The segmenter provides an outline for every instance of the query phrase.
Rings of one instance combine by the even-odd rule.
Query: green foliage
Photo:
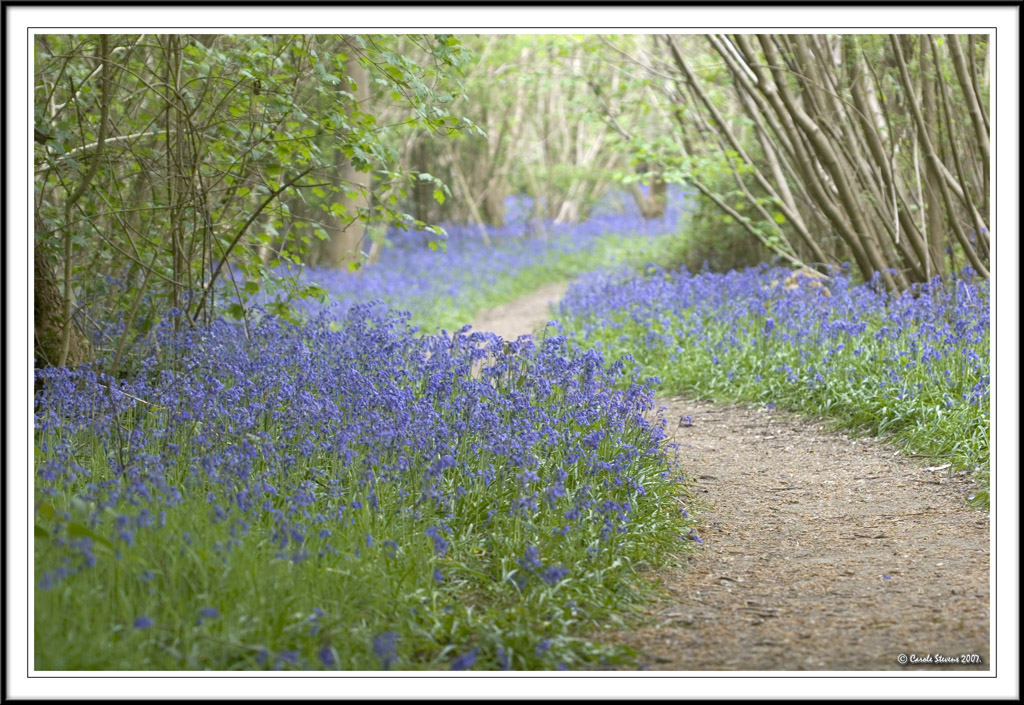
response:
[[[694,210],[687,216],[688,223],[681,237],[680,256],[668,264],[676,266],[682,265],[691,271],[699,271],[707,267],[708,271],[722,272],[754,266],[760,263],[773,261],[774,255],[757,240],[741,225],[730,217],[722,214],[718,207],[708,198],[698,195],[695,199]]]
[[[109,56],[100,56],[96,35],[38,35],[35,56],[35,125],[51,138],[35,144],[35,194],[42,230],[36,233],[36,254],[64,265],[65,242],[70,240],[75,298],[94,320],[132,313],[129,332],[146,330],[172,307],[189,311],[188,321],[212,320],[221,304],[236,315],[252,295],[276,278],[274,261],[300,263],[329,231],[355,219],[405,228],[426,226],[385,199],[365,208],[353,204],[365,191],[332,176],[344,162],[359,172],[374,172],[379,187],[416,178],[400,168],[396,146],[400,133],[423,129],[448,135],[476,126],[448,111],[463,89],[459,77],[470,56],[452,35],[359,36],[281,35],[109,35]],[[357,103],[347,62],[354,58],[369,73],[375,92],[370,103]],[[97,145],[103,87],[108,88],[106,140]],[[439,198],[450,195],[444,183],[430,177]],[[105,63],[111,73],[105,85],[97,67]],[[300,299],[316,293],[296,291]]]

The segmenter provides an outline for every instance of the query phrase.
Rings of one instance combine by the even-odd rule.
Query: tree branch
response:
[[[243,236],[249,227],[270,202],[274,200],[277,196],[313,170],[313,166],[309,166],[297,175],[290,179],[277,189],[271,193],[249,217],[239,230],[223,254],[203,291],[202,295],[191,317],[194,324],[203,309],[206,301],[228,256]]]

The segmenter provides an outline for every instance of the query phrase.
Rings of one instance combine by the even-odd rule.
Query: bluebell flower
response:
[[[294,650],[285,650],[278,653],[275,660],[275,670],[278,670],[285,665],[298,665],[299,656],[298,652]]]
[[[567,569],[561,567],[547,566],[541,573],[541,577],[545,583],[553,587],[570,573]]]
[[[531,571],[541,568],[543,564],[539,559],[539,552],[537,548],[533,546],[528,546],[523,557],[519,561],[519,565],[525,569]]]
[[[475,663],[479,649],[474,648],[456,658],[451,665],[450,670],[460,671],[470,669]]]
[[[397,657],[396,653],[398,637],[397,633],[393,631],[387,631],[373,638],[373,649],[376,656],[381,662],[382,666],[386,671],[396,661]]]
[[[442,555],[447,551],[448,543],[441,534],[441,529],[435,525],[427,528],[425,532],[427,536],[433,539],[435,554]]]
[[[217,619],[220,615],[219,611],[215,608],[211,607],[204,607],[199,610],[198,624],[202,625],[206,619]]]
[[[325,668],[331,668],[336,665],[336,660],[332,649],[328,646],[323,646],[318,652],[318,657]]]

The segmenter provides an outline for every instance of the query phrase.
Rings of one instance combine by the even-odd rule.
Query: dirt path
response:
[[[822,424],[777,411],[665,398],[662,403],[695,499],[706,507],[700,512],[702,552],[652,577],[663,584],[667,596],[651,606],[640,628],[599,636],[603,640],[628,644],[641,653],[641,667],[654,670],[837,671],[989,669],[989,575],[990,537],[988,516],[964,506],[969,484],[875,439],[856,439],[822,430]],[[552,316],[547,304],[565,290],[553,287],[483,315],[474,329],[492,329],[506,337],[531,331]],[[692,425],[677,426],[682,417],[691,417]],[[939,658],[960,659],[961,663],[941,663]],[[964,654],[981,662],[964,664]]]
[[[490,331],[496,333],[506,340],[514,340],[520,335],[533,333],[555,317],[550,305],[557,303],[567,291],[568,283],[557,283],[545,286],[531,294],[512,302],[478,314],[477,319],[472,324],[472,331]]]

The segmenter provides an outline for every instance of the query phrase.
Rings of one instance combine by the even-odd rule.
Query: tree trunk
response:
[[[928,168],[926,178],[924,200],[926,209],[925,214],[926,231],[925,236],[928,245],[929,257],[926,261],[926,275],[928,279],[944,275],[944,219],[938,179],[943,178],[932,168]],[[931,61],[927,35],[922,35],[920,45],[920,76],[925,112],[933,118],[926,123],[926,135],[931,144],[939,144],[937,124],[939,114],[934,81],[941,81],[940,68]],[[934,71],[935,79],[931,76]]]
[[[890,41],[893,47],[901,82],[907,94],[912,116],[927,155],[929,167],[940,173],[941,162],[932,144],[929,140],[921,108],[916,96],[900,43],[894,36],[890,36]],[[984,277],[990,276],[987,267],[981,262],[958,221],[951,192],[945,178],[938,178],[938,183],[941,193],[941,200],[945,205],[947,213],[947,222],[954,232],[973,268]]]
[[[34,248],[34,348],[37,367],[56,366],[60,360],[64,335],[65,299],[57,282],[56,276],[37,244]],[[70,368],[94,360],[91,342],[72,323],[69,338],[68,351],[65,364]],[[35,224],[37,232],[43,231],[38,217]]]
[[[328,230],[328,239],[324,244],[325,265],[333,267],[341,267],[347,262],[357,260],[366,232],[366,219],[365,212],[369,205],[371,173],[355,169],[351,161],[339,154],[337,179],[348,211],[344,216],[332,218],[332,223]],[[357,84],[354,92],[356,103],[352,111],[368,111],[370,95],[369,72],[358,60],[358,51],[354,44],[346,41],[344,49],[347,55],[346,70],[349,77]],[[355,198],[349,198],[348,193],[355,193]]]
[[[630,186],[632,195],[641,212],[642,217],[647,220],[664,218],[666,210],[667,193],[667,185],[662,177],[662,167],[643,163],[636,166],[636,173],[650,173],[650,188],[648,193],[644,192],[639,183],[633,181]]]

